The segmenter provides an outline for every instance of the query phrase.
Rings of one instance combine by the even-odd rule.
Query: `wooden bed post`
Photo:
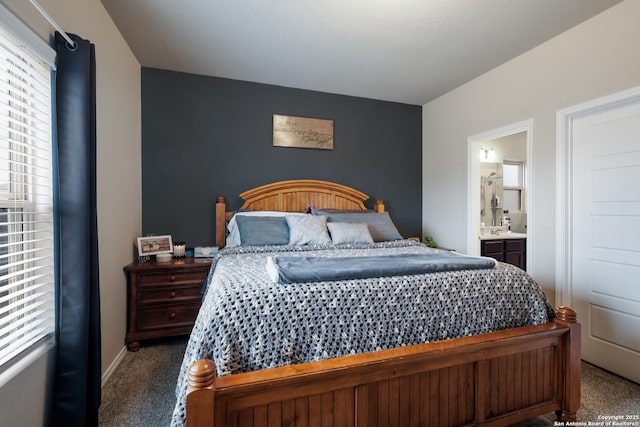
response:
[[[577,313],[570,307],[561,306],[556,311],[557,316],[555,321],[569,327],[569,332],[565,337],[563,341],[564,353],[565,357],[564,362],[564,366],[565,374],[561,376],[564,378],[564,388],[563,393],[564,399],[562,409],[556,411],[556,416],[559,421],[576,421],[577,412],[580,407],[581,365],[581,326],[577,321]]]
[[[214,411],[215,389],[216,367],[213,361],[205,359],[201,359],[192,364],[188,370],[187,405],[187,427],[210,426],[214,426]]]
[[[226,217],[226,202],[224,196],[218,196],[217,198],[215,210],[215,217],[216,237],[215,241],[217,246],[220,248],[225,247],[226,229],[225,221]]]
[[[375,201],[375,205],[374,209],[376,213],[377,212],[380,213],[385,211],[385,207],[382,199],[378,198]]]

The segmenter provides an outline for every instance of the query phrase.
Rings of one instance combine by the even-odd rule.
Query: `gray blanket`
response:
[[[354,257],[335,258],[304,256],[273,256],[267,258],[267,271],[272,282],[285,284],[343,280],[361,279],[390,276],[407,275],[464,270],[494,268],[497,262],[490,258],[466,256],[451,252],[442,251],[434,253]]]

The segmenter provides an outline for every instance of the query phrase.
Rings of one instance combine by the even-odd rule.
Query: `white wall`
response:
[[[65,31],[77,34],[95,44],[97,69],[96,77],[97,127],[97,191],[102,330],[102,369],[105,373],[123,349],[126,319],[126,283],[122,267],[133,260],[133,241],[141,232],[141,98],[140,65],[99,0],[38,0],[42,6]],[[45,403],[36,397],[44,395],[47,361],[45,357],[0,390],[0,424],[16,426],[41,426]],[[50,40],[53,30],[27,0],[1,0],[4,4],[46,40]]]
[[[557,110],[592,99],[640,85],[640,58],[638,44],[640,37],[640,0],[626,0],[601,14],[423,106],[423,229],[429,231],[442,246],[465,250],[467,240],[467,137],[533,118],[533,159],[527,159],[533,167],[535,223],[528,224],[529,237],[534,239],[533,274],[554,303],[555,245],[555,115]]]

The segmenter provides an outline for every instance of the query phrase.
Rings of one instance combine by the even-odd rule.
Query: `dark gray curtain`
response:
[[[74,35],[70,35],[77,45],[73,49],[60,34],[56,33],[57,66],[55,86],[56,110],[57,156],[57,197],[56,201],[58,258],[57,303],[57,349],[52,413],[49,421],[51,426],[96,426],[98,422],[98,409],[100,402],[101,380],[101,353],[96,199],[95,48],[90,42]]]

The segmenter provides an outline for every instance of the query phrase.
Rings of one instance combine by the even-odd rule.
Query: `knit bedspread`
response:
[[[523,271],[511,265],[500,263],[494,268],[319,282],[285,284],[273,283],[266,272],[267,257],[303,255],[309,257],[344,257],[434,253],[438,251],[413,241],[403,240],[389,242],[319,246],[241,246],[221,250],[212,263],[201,308],[187,346],[176,389],[177,400],[171,426],[184,426],[188,367],[196,360],[206,358],[214,360],[218,376],[264,369],[484,333],[516,327],[547,323],[555,314],[540,286]]]

